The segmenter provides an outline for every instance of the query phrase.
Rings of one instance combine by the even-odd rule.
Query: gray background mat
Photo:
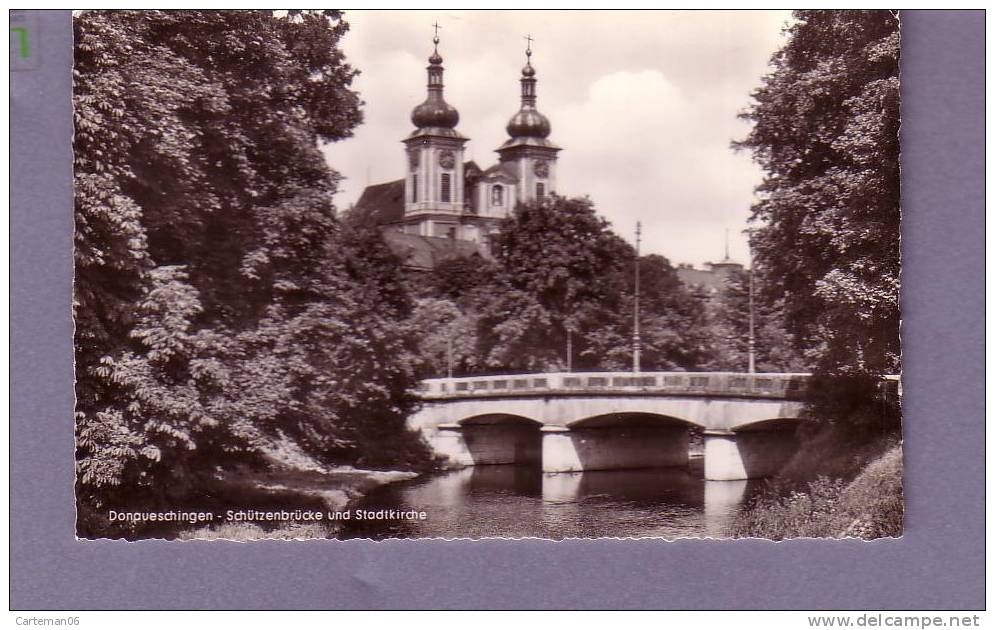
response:
[[[10,336],[10,606],[15,609],[242,608],[572,608],[980,609],[984,607],[984,163],[985,12],[907,12],[902,13],[903,336],[905,375],[906,534],[903,539],[875,541],[597,541],[440,541],[186,542],[77,542],[73,535],[73,359],[71,339],[71,27],[69,11],[39,14],[41,67],[11,73]]]

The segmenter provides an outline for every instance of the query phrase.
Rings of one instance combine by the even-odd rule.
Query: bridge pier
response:
[[[722,481],[743,480],[770,476],[776,473],[790,458],[797,449],[797,441],[793,430],[775,430],[750,432],[708,431],[704,432],[704,476],[706,480]]]
[[[542,471],[548,473],[671,467],[676,466],[686,466],[688,462],[689,441],[688,430],[684,427],[625,426],[570,429],[559,426],[546,425],[541,428],[542,442]]]
[[[435,454],[442,456],[452,464],[459,466],[471,466],[475,464],[463,437],[462,427],[457,424],[440,424],[431,432],[426,432],[425,437]]]
[[[437,453],[447,458],[451,463],[462,466],[507,464],[534,465],[539,463],[541,446],[537,427],[519,424],[460,425],[456,424],[444,424],[438,426],[435,435],[429,439],[430,444]]]

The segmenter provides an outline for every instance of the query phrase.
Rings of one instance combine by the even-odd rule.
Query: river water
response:
[[[611,537],[727,537],[733,534],[733,520],[744,503],[761,489],[762,481],[704,481],[700,459],[693,459],[689,468],[549,474],[537,468],[507,465],[476,466],[380,487],[351,507],[351,513],[384,509],[425,511],[426,520],[410,519],[351,520],[342,522],[341,538],[441,537],[446,538],[533,537],[553,539]]]

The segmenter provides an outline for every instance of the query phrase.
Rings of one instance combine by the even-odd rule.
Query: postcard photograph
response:
[[[885,10],[715,11],[561,11],[89,10],[74,12],[75,408],[77,538],[140,540],[595,538],[898,538],[903,532],[900,312],[900,14]]]

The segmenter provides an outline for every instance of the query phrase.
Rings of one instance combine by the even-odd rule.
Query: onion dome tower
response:
[[[416,128],[403,142],[406,146],[408,168],[405,183],[405,220],[416,215],[421,219],[408,225],[423,236],[444,236],[460,238],[459,227],[454,221],[464,210],[464,146],[468,139],[454,129],[459,121],[459,111],[445,101],[443,93],[443,61],[438,49],[439,40],[437,23],[433,40],[434,48],[427,67],[427,99],[412,110],[411,120]]]
[[[551,130],[549,119],[536,109],[536,72],[531,63],[531,36],[527,36],[526,63],[522,70],[521,85],[521,105],[519,110],[509,121],[506,128],[510,138],[497,149],[501,164],[510,166],[518,179],[517,200],[524,203],[543,199],[546,195],[555,191],[557,153],[562,149],[548,140]]]

